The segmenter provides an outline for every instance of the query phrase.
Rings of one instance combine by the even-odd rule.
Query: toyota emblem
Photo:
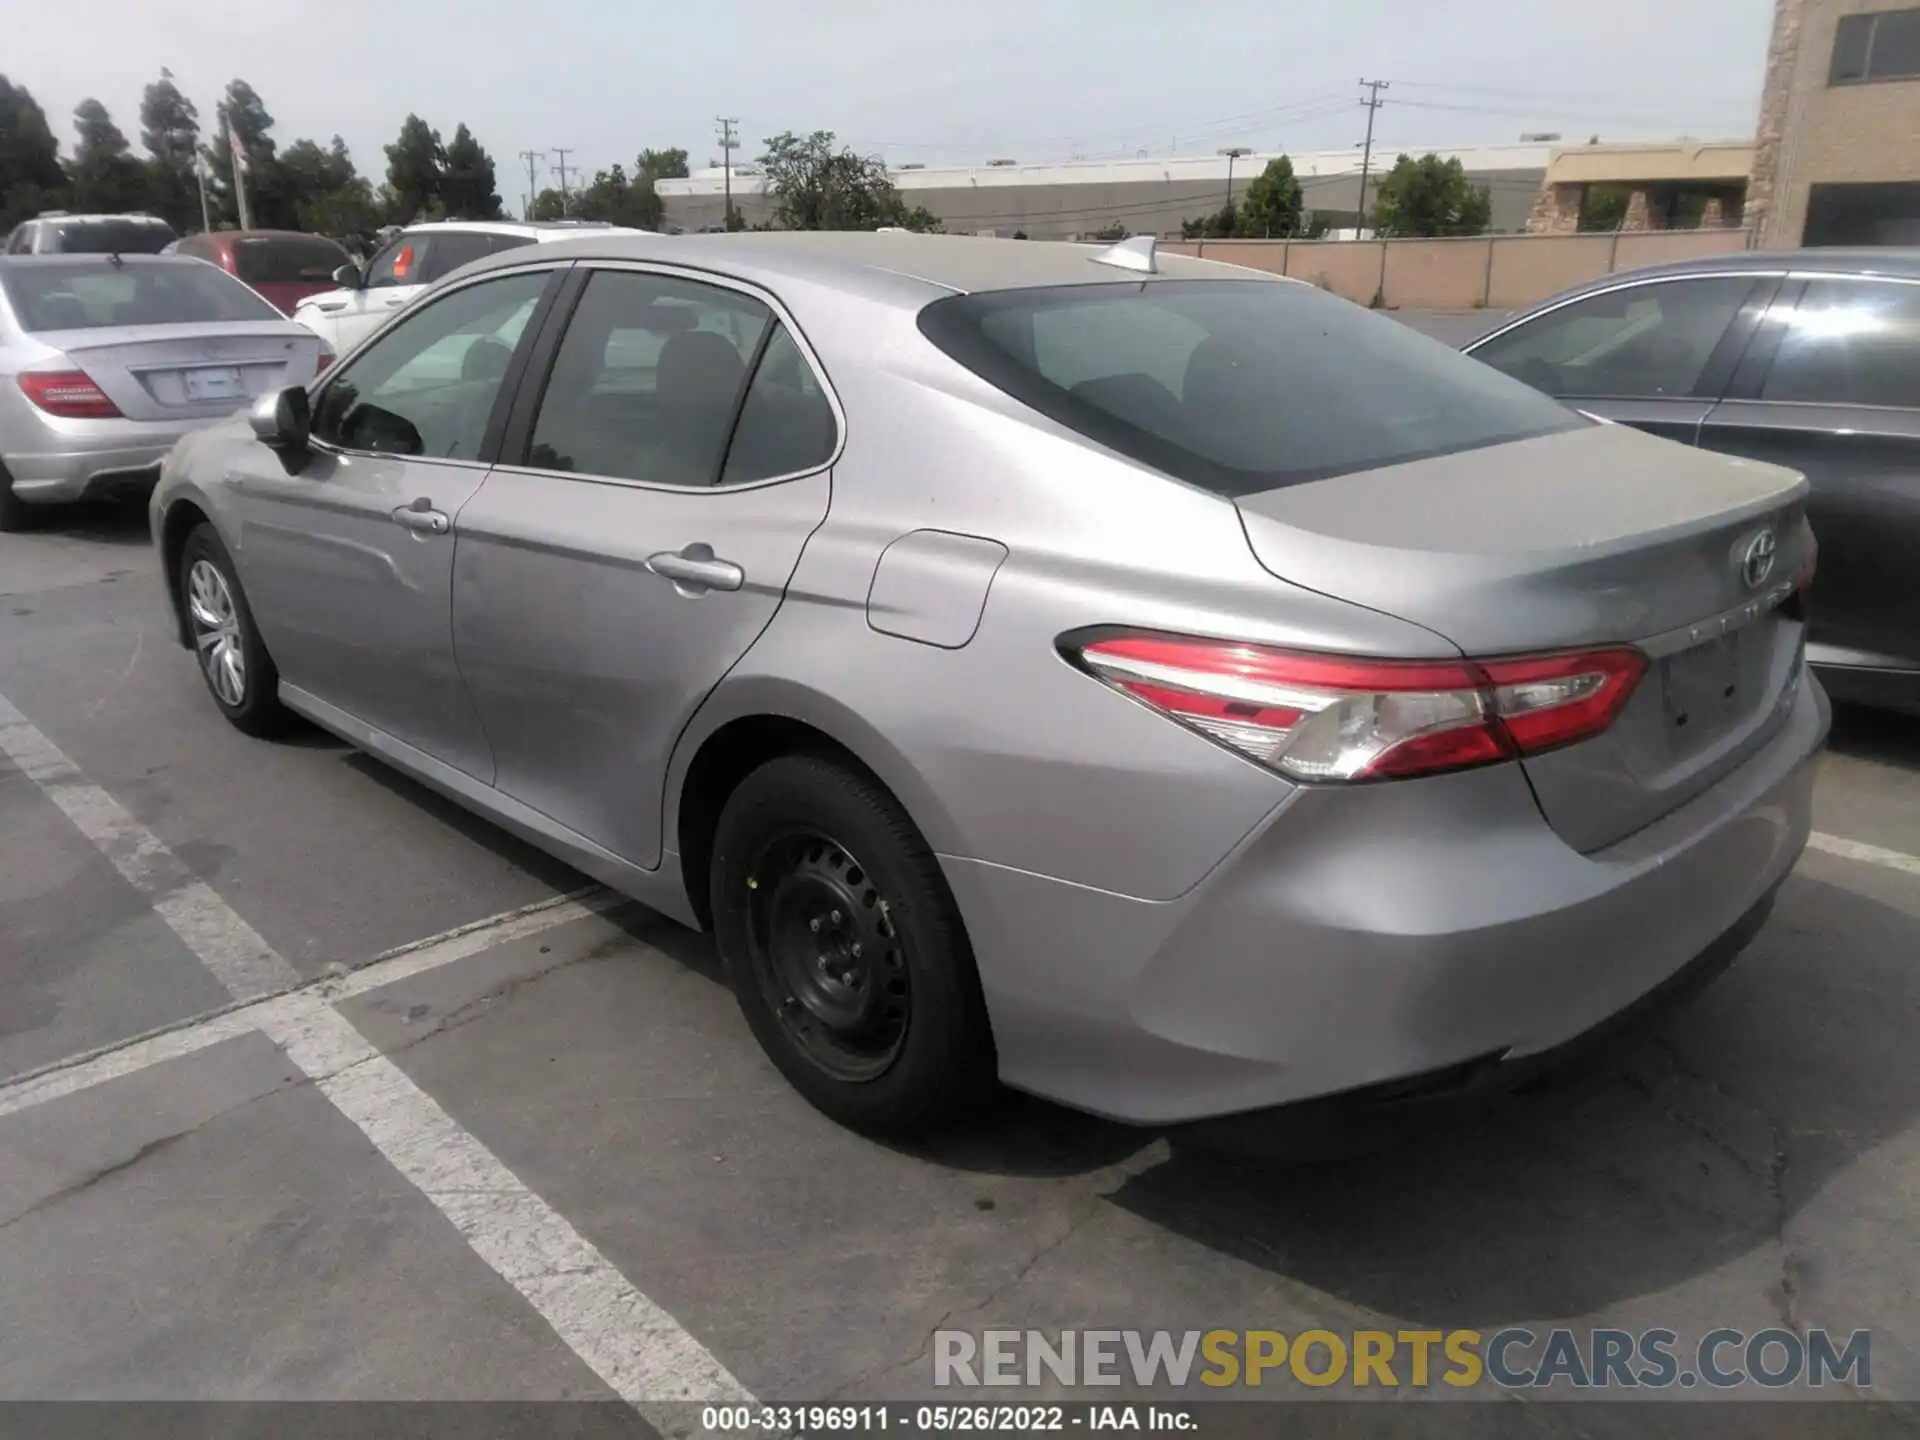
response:
[[[1745,548],[1740,561],[1740,572],[1748,589],[1758,589],[1764,584],[1772,572],[1775,562],[1777,543],[1774,531],[1769,528],[1761,531],[1751,539]]]

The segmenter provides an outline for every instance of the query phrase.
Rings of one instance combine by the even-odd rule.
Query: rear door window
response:
[[[591,277],[562,339],[535,418],[528,463],[539,468],[682,486],[711,486],[719,476],[728,435],[747,382],[748,366],[773,318],[764,303],[737,291],[673,277],[639,272],[601,271]]]
[[[55,243],[52,248],[61,253],[92,253],[157,254],[177,238],[175,232],[163,223],[113,219],[109,218],[95,221],[62,222],[54,227]]]
[[[212,266],[186,258],[114,265],[104,258],[92,263],[9,268],[0,275],[15,314],[25,329],[39,332],[124,326],[283,319],[281,314],[259,296]]]
[[[424,284],[422,273],[431,256],[439,237],[403,234],[370,262],[365,288],[374,289]]]
[[[741,483],[806,472],[824,465],[833,453],[837,437],[837,421],[822,384],[787,328],[777,322],[744,400],[722,471],[722,483]]]
[[[1402,325],[1298,282],[1251,280],[1169,280],[1024,289],[951,297],[925,307],[918,318],[923,334],[946,353],[1016,399],[1101,444],[1190,483],[1231,496],[1574,428],[1589,423],[1549,399]]]
[[[1754,276],[1721,276],[1643,284],[1606,292],[1563,305],[1473,348],[1473,358],[1556,397],[1661,399],[1692,396],[1714,352],[1757,282]]]
[[[1863,279],[1817,279],[1810,281],[1796,308],[1786,318],[1778,350],[1760,394],[1762,400],[1837,405],[1860,405],[1920,409],[1920,285]]]

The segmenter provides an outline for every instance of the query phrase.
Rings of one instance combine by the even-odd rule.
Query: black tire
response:
[[[200,523],[188,534],[182,550],[178,575],[179,602],[193,641],[196,663],[212,699],[230,723],[247,735],[264,738],[282,732],[293,718],[278,699],[278,672],[254,621],[230,556],[211,523]],[[237,699],[231,687],[224,694],[212,658],[220,647],[203,644],[204,637],[214,629],[196,613],[194,591],[199,566],[212,567],[230,600],[231,635],[238,640],[237,653],[241,661]]]
[[[12,476],[0,465],[0,533],[18,533],[31,529],[38,517],[34,506],[22,499],[13,491]]]
[[[994,1093],[996,1068],[991,1031],[970,946],[955,903],[929,847],[897,801],[871,775],[818,755],[791,755],[771,761],[749,775],[730,796],[718,823],[710,869],[710,902],[719,949],[743,1013],[765,1051],[794,1087],[821,1112],[854,1130],[900,1137],[939,1129],[978,1111]]]

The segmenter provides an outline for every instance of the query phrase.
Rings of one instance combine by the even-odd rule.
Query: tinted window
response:
[[[299,236],[246,237],[233,243],[237,277],[249,283],[327,283],[333,271],[350,259],[343,248],[321,237]]]
[[[115,265],[104,259],[78,264],[31,263],[10,267],[0,277],[20,323],[29,331],[41,331],[199,322],[277,320],[283,317],[264,300],[214,267],[189,259]]]
[[[816,469],[831,457],[837,433],[835,416],[817,376],[786,328],[778,324],[750,385],[727,454],[722,477],[724,483],[739,483]]]
[[[402,235],[370,262],[367,274],[366,289],[425,284],[422,275],[435,242],[433,237]]]
[[[510,276],[465,287],[413,310],[359,354],[324,388],[314,422],[314,433],[321,439],[346,448],[437,458],[473,459],[479,454],[493,407],[514,352],[528,324],[547,277],[545,272]]]
[[[1543,434],[1589,422],[1400,324],[1308,286],[1278,282],[1208,280],[1054,287],[958,296],[928,305],[918,319],[923,333],[948,354],[1015,398],[1106,446],[1225,496],[1252,493],[1313,479]]]
[[[1920,77],[1920,8],[1843,16],[1837,28],[1829,82],[1836,84],[1869,80],[1884,80]]]
[[[1655,283],[1616,290],[1564,305],[1474,348],[1473,357],[1548,394],[1563,397],[1665,398],[1691,396],[1714,350],[1757,281],[1748,275]]]
[[[96,221],[62,222],[52,227],[55,242],[48,248],[63,253],[96,253],[157,254],[177,237],[174,231],[164,223],[129,220],[105,219]]]
[[[536,467],[687,486],[712,485],[720,470],[723,451],[752,357],[772,316],[762,303],[735,291],[656,275],[606,271],[593,274],[564,335],[535,422],[528,462]]]
[[[520,237],[502,236],[471,232],[447,232],[434,235],[432,252],[421,273],[425,283],[432,283],[468,263],[517,244],[530,243]]]
[[[1870,281],[1814,280],[1791,315],[1761,395],[1765,400],[1920,408],[1920,286]]]

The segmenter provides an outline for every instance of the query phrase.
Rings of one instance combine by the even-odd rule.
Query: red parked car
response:
[[[187,236],[176,243],[172,251],[214,263],[255,290],[282,312],[290,316],[300,299],[338,287],[333,272],[353,259],[341,245],[322,236],[289,231],[257,230],[249,231],[218,231]]]

